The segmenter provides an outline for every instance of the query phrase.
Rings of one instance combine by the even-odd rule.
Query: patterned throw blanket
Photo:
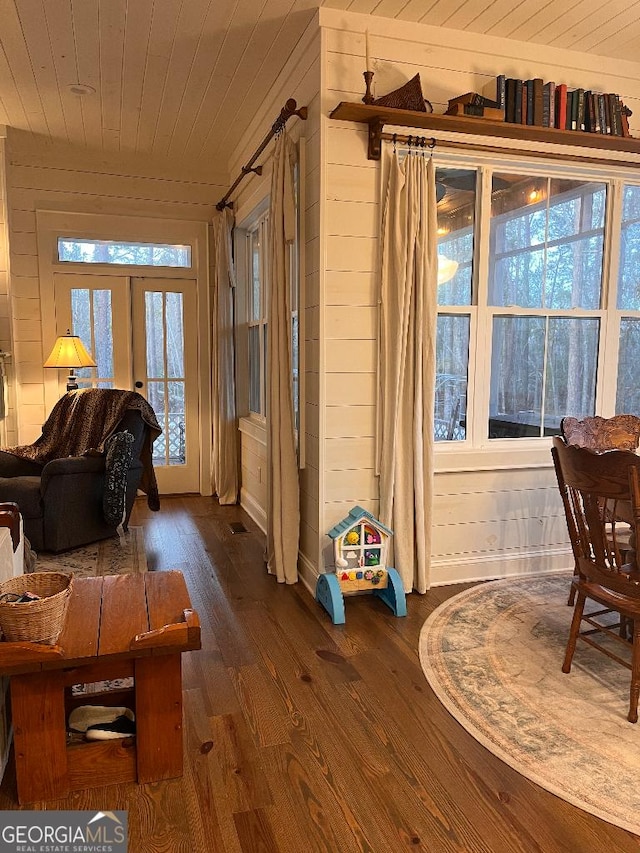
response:
[[[117,389],[88,388],[67,392],[56,404],[43,427],[41,436],[31,445],[3,448],[5,452],[37,462],[43,465],[52,460],[72,456],[103,454],[105,442],[114,432],[128,409],[138,410],[148,427],[140,457],[144,469],[139,488],[147,494],[148,507],[152,510],[158,510],[160,505],[158,490],[152,459],[152,444],[162,431],[157,421],[155,413],[146,399],[136,392]]]

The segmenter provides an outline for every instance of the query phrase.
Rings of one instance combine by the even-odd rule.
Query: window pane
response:
[[[436,174],[437,207],[438,225],[438,305],[471,305],[472,281],[472,268],[474,245],[474,225],[476,189],[476,171],[464,169],[437,169]]]
[[[165,383],[162,381],[147,381],[147,397],[155,413],[159,423],[163,431],[153,444],[153,462],[157,465],[167,465],[167,426],[165,404]]]
[[[191,268],[191,246],[88,239],[62,238],[58,239],[58,260],[64,262],[107,264],[141,265],[159,267],[170,267]]]
[[[494,317],[493,329],[492,372],[489,425],[489,438],[508,438],[540,435],[545,335],[545,317]]]
[[[259,414],[261,413],[260,400],[260,338],[258,326],[253,326],[248,329],[249,337],[249,411]]]
[[[640,310],[640,187],[634,186],[625,186],[623,197],[623,216],[621,226],[621,240],[618,281],[618,308],[622,310]]]
[[[638,366],[640,362],[640,319],[627,317],[621,319],[616,404],[616,414],[630,413],[640,416],[640,384],[638,380]]]
[[[578,417],[593,415],[595,411],[596,377],[600,322],[598,318],[551,318],[549,322],[545,387],[545,434],[559,431],[559,423],[563,416],[568,415]]]
[[[171,381],[167,383],[168,389],[168,410],[167,414],[168,432],[168,465],[184,465],[186,460],[185,453],[185,382]]]
[[[112,387],[114,372],[111,290],[92,290],[81,288],[72,288],[70,294],[73,332],[81,338],[86,348],[96,361],[97,367],[79,368],[75,370],[77,378],[85,380],[79,383],[82,387],[91,387],[95,381],[98,387]]]
[[[147,365],[147,378],[164,378],[165,374],[164,359],[164,314],[163,310],[164,296],[163,292],[145,292],[146,351]]]
[[[179,378],[185,376],[184,364],[183,304],[183,294],[178,292],[167,292],[166,297],[167,352],[167,375],[171,378]]]
[[[97,376],[102,377],[113,377],[115,371],[114,364],[111,290],[94,290],[93,295],[93,336],[94,346],[93,355],[97,365]]]
[[[599,337],[599,320],[595,318],[557,318],[504,316],[494,318],[493,331],[492,373],[489,426],[489,438],[511,438],[548,435],[558,433],[561,418],[566,415],[583,416],[594,413],[596,372]]]
[[[258,229],[250,235],[251,255],[251,279],[250,302],[250,320],[259,320],[261,317],[261,277],[260,260],[261,248]]]
[[[464,440],[467,436],[465,423],[467,404],[467,373],[469,345],[470,317],[463,315],[439,315],[437,322],[436,372],[434,418],[434,440]]]
[[[595,310],[600,307],[606,189],[601,183],[540,178],[502,174],[495,174],[492,179],[489,288],[489,304],[507,307],[565,309],[576,307]]]

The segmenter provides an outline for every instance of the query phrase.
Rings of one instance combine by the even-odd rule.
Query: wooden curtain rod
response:
[[[226,207],[232,207],[234,203],[227,201],[235,189],[246,175],[253,173],[260,175],[262,171],[262,166],[253,167],[253,164],[265,148],[269,141],[278,133],[282,130],[289,118],[295,115],[306,121],[308,111],[306,106],[298,108],[295,99],[288,99],[271,128],[247,164],[241,168],[241,172],[222,199],[216,205],[216,209],[221,211]]]

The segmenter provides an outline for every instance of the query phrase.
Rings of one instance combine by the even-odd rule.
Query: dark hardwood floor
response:
[[[537,787],[487,752],[450,717],[431,691],[420,668],[417,651],[419,630],[432,609],[463,587],[439,588],[408,600],[408,617],[398,619],[371,595],[348,600],[346,626],[334,626],[303,586],[281,586],[264,572],[262,536],[240,507],[221,507],[210,497],[163,498],[161,512],[150,513],[139,500],[131,522],[143,525],[150,570],[182,569],[202,624],[203,649],[183,656],[185,704],[185,772],[182,779],[147,785],[128,784],[77,792],[65,799],[47,803],[47,809],[128,809],[131,853],[207,853],[303,851],[394,853],[404,850],[477,853],[640,851],[640,839],[593,817]],[[11,763],[0,790],[0,809],[16,809],[15,782]],[[242,520],[251,532],[232,535],[229,522]]]

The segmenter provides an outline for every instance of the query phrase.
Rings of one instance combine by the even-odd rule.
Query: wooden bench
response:
[[[170,571],[75,579],[65,626],[56,646],[28,643],[0,642],[0,674],[9,675],[19,804],[67,796],[73,790],[132,781],[143,783],[182,776],[183,765],[181,652],[201,648],[198,615],[193,611],[182,572]],[[68,743],[66,723],[70,709],[84,703],[134,708],[136,717],[136,737],[94,742]],[[125,678],[135,679],[131,689],[72,696],[71,685]]]

